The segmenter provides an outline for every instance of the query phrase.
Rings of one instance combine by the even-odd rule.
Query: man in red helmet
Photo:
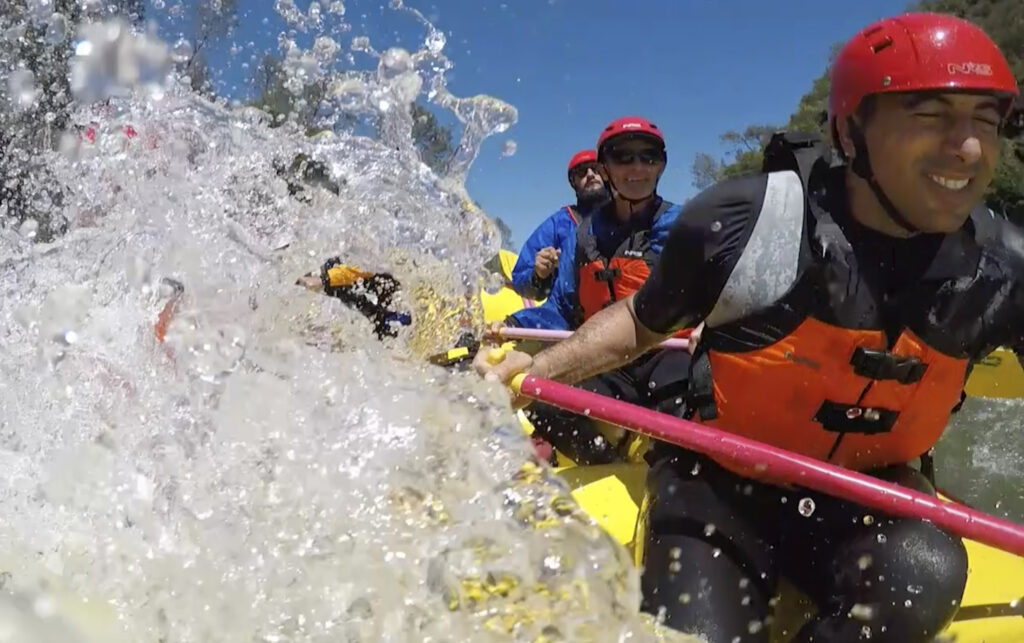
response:
[[[633,294],[643,284],[655,264],[681,208],[657,195],[657,185],[667,162],[666,144],[658,127],[647,119],[631,116],[615,120],[602,131],[597,144],[597,160],[613,198],[581,221],[565,254],[572,259],[561,268],[550,296],[543,306],[525,309],[509,317],[505,323],[530,328],[573,329],[606,307]],[[665,411],[676,411],[681,403],[689,364],[689,353],[677,351],[656,351],[623,368],[591,378],[580,385],[586,389]],[[549,406],[537,405],[531,416],[538,435],[580,464],[607,463],[621,459],[629,450],[631,443],[624,434],[603,432],[588,418],[570,414]]]
[[[560,256],[575,235],[575,230],[579,220],[592,210],[607,201],[608,195],[597,162],[597,152],[588,149],[578,152],[570,159],[568,167],[568,180],[577,197],[576,206],[565,205],[538,226],[522,247],[512,273],[513,288],[522,296],[538,300],[546,298],[551,291]]]
[[[701,422],[798,453],[928,491],[932,484],[907,464],[933,448],[958,404],[971,363],[1001,344],[1024,350],[1024,233],[981,204],[998,157],[1000,128],[1019,89],[998,47],[976,26],[951,16],[910,13],[876,22],[852,38],[840,52],[831,71],[830,116],[832,144],[845,164],[831,163],[828,150],[805,137],[775,137],[766,152],[766,172],[717,184],[692,200],[676,221],[655,271],[638,293],[595,315],[570,339],[535,356],[512,352],[494,368],[479,360],[476,368],[506,382],[522,370],[569,383],[636,359],[676,329],[707,322],[693,360],[686,398],[687,413]],[[850,503],[768,479],[757,469],[659,444],[651,452],[649,525],[643,582],[645,609],[663,613],[670,626],[703,633],[710,641],[768,641],[766,621],[779,578],[789,579],[817,602],[817,613],[798,631],[795,641],[930,641],[954,616],[968,575],[963,543],[929,523],[885,516]]]

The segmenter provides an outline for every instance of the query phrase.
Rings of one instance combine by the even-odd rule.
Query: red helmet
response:
[[[597,162],[597,155],[595,151],[589,149],[587,150],[583,150],[578,152],[570,159],[567,170],[568,179],[571,187],[575,188],[572,179],[572,173],[574,168],[580,165]]]
[[[881,93],[938,90],[961,90],[989,92],[1006,95],[1006,115],[1018,90],[1015,78],[1005,58],[995,43],[976,25],[953,16],[929,13],[909,13],[875,22],[853,37],[842,49],[835,60],[830,73],[829,117],[830,127],[834,128],[836,119],[846,119],[854,113],[865,96]]]
[[[568,166],[568,172],[572,172],[575,167],[587,163],[597,163],[597,155],[595,151],[590,149],[577,152],[570,160]]]
[[[631,137],[643,137],[655,140],[664,150],[665,142],[659,128],[653,123],[642,117],[628,116],[615,120],[602,130],[597,143],[597,148],[600,155],[604,147],[611,139],[622,136]]]

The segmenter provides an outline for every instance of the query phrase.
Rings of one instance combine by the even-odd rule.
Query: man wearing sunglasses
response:
[[[566,205],[550,216],[531,234],[520,251],[517,262],[512,271],[512,287],[522,296],[538,300],[545,299],[550,293],[561,256],[572,240],[579,220],[592,210],[607,201],[608,195],[597,161],[597,153],[592,150],[581,150],[570,159],[568,167],[568,180],[577,197],[576,206]]]
[[[597,146],[597,160],[612,196],[611,201],[579,222],[569,255],[573,261],[564,263],[548,301],[541,307],[522,310],[506,320],[506,324],[529,328],[574,329],[603,309],[632,295],[645,282],[681,209],[657,195],[657,186],[668,159],[661,130],[647,119],[632,116],[614,120],[600,134]],[[686,351],[656,351],[618,370],[596,376],[579,385],[583,388],[668,412],[676,411],[682,400],[690,359]],[[587,418],[538,404],[531,416],[538,435],[580,464],[608,463],[628,457],[634,445],[624,432],[597,426]]]
[[[640,357],[675,329],[706,322],[694,356],[686,402],[686,413],[700,422],[783,449],[933,493],[931,482],[909,464],[934,446],[959,403],[970,365],[1003,344],[1024,351],[1024,231],[984,207],[983,196],[992,180],[1000,149],[1000,130],[1019,91],[1014,74],[996,44],[976,25],[948,15],[917,13],[880,20],[854,36],[837,55],[830,73],[829,120],[833,148],[841,164],[821,142],[775,137],[766,152],[767,172],[719,183],[693,199],[674,225],[655,271],[638,293],[593,317],[569,339],[535,356],[511,352],[493,369],[481,357],[476,369],[504,382],[521,371],[570,383]],[[713,459],[661,443],[652,448],[643,583],[645,610],[663,613],[668,626],[702,633],[710,642],[769,641],[767,622],[780,578],[792,582],[816,603],[817,611],[795,634],[795,641],[858,641],[920,643],[932,640],[955,615],[967,578],[967,556],[961,541],[930,523],[894,517],[785,483],[764,469],[723,458]]]

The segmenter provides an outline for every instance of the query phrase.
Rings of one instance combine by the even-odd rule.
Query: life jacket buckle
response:
[[[596,281],[612,282],[621,275],[621,271],[618,267],[612,268],[602,269],[594,271],[594,277]]]
[[[897,421],[900,412],[888,409],[845,404],[826,400],[819,409],[814,418],[818,422],[828,431],[840,433],[853,433],[870,435],[889,432]]]
[[[896,355],[887,351],[857,347],[852,356],[850,362],[856,374],[873,380],[892,380],[905,385],[915,383],[921,380],[927,368],[927,364],[922,363],[918,357]]]

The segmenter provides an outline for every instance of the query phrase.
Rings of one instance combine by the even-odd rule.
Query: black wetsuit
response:
[[[893,518],[807,490],[784,488],[747,479],[702,456],[660,443],[647,455],[652,465],[648,483],[652,497],[643,581],[645,610],[664,613],[669,626],[702,634],[711,642],[767,642],[769,627],[763,627],[780,577],[791,581],[817,602],[818,613],[797,633],[795,641],[889,641],[903,643],[930,640],[954,616],[967,578],[967,556],[960,540],[925,522]],[[700,344],[737,353],[756,350],[787,335],[799,320],[811,316],[831,323],[848,312],[844,307],[860,289],[870,289],[871,308],[858,309],[849,326],[884,330],[890,338],[901,327],[908,328],[944,354],[976,361],[1001,344],[1024,349],[1024,236],[1018,228],[980,208],[958,233],[896,240],[855,223],[847,211],[842,169],[830,171],[810,190],[814,204],[829,212],[849,243],[857,262],[847,273],[833,265],[821,271],[832,279],[789,291],[775,305],[706,330]],[[710,315],[750,239],[763,204],[768,178],[762,174],[725,182],[706,191],[691,201],[676,222],[656,270],[635,297],[636,318],[647,328],[661,333],[692,326]],[[931,485],[907,465],[867,472],[931,492]],[[821,248],[807,247],[800,252],[823,265]],[[805,213],[804,228],[814,227]]]

